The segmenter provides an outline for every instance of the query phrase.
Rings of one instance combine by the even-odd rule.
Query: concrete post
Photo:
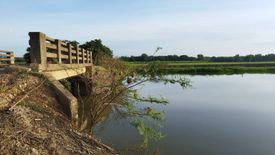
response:
[[[79,47],[77,45],[76,50],[76,54],[77,64],[79,64]]]
[[[90,62],[92,65],[93,61],[92,56],[92,52],[90,50]]]
[[[90,61],[90,53],[87,49],[87,63],[91,62]]]
[[[46,70],[47,57],[46,56],[46,35],[40,32],[30,32],[29,34],[30,38],[29,42],[30,48],[31,66],[33,69],[40,72],[41,71]]]
[[[86,50],[86,62],[88,65],[89,61],[89,52],[90,51]]]
[[[62,59],[61,46],[61,41],[57,39],[56,39],[57,53],[58,60],[58,64],[62,64]]]
[[[11,52],[11,59],[10,64],[13,64],[11,65],[15,64],[15,61],[14,52]]]
[[[69,63],[72,64],[72,45],[70,44],[66,45],[68,46],[68,52],[69,54],[68,53],[69,57]]]
[[[83,48],[81,49],[82,55],[82,64],[86,63],[85,62],[85,58],[84,54],[85,52]]]
[[[9,60],[8,64],[9,63],[10,64],[14,64],[15,58],[14,57],[14,53],[12,52],[8,52],[5,54],[9,55],[7,57]]]

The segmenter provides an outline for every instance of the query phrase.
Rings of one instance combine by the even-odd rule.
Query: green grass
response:
[[[161,65],[160,72],[167,74],[181,74],[202,75],[206,75],[225,74],[235,74],[256,73],[275,73],[275,62],[201,62],[187,61],[189,62],[181,61],[163,61],[158,63],[162,64]],[[147,62],[127,62],[128,65],[133,67],[137,67],[139,68],[147,64],[145,63]]]
[[[264,65],[267,64],[271,64],[275,66],[275,62],[212,62],[196,61],[158,61],[160,62],[167,65],[184,65],[188,66],[197,65],[237,65],[235,64],[239,65],[256,64]],[[127,64],[134,65],[143,65],[149,63],[147,62],[127,62]]]
[[[181,74],[200,75],[221,75],[225,74],[229,75],[232,74],[236,74],[255,73],[253,74],[260,73],[275,73],[275,67],[191,67],[189,68],[163,68],[160,70],[162,73],[169,74]]]

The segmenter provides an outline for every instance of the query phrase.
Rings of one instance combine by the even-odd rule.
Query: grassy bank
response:
[[[202,75],[207,75],[226,74],[235,74],[256,73],[275,73],[275,62],[197,62],[191,61],[187,62],[173,61],[165,61],[161,62],[158,62],[160,67],[160,71],[163,73],[168,74],[181,74]],[[142,68],[142,66],[146,65],[147,62],[127,62],[128,65],[134,67]]]

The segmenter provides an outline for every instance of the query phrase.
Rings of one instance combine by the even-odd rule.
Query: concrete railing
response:
[[[60,70],[68,68],[75,68],[87,66],[91,66],[92,64],[92,52],[78,47],[73,46],[72,44],[68,44],[60,40],[51,38],[40,32],[29,32],[30,40],[29,39],[30,48],[31,64],[32,68],[40,72],[43,71],[51,71]]]
[[[14,64],[15,59],[14,56],[14,52],[10,51],[8,51],[0,50],[0,64]]]

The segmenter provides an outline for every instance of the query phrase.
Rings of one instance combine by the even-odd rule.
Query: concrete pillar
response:
[[[91,52],[87,51],[87,63],[90,63],[90,57],[91,59],[90,54],[90,53]]]
[[[62,84],[50,75],[45,73],[43,74],[49,79],[47,80],[51,81],[51,85],[55,91],[57,98],[61,104],[63,109],[67,115],[71,117],[72,123],[75,127],[76,127],[80,126],[78,124],[79,120],[78,113],[78,103],[77,98],[72,95],[68,90],[66,90]]]
[[[46,56],[46,35],[40,32],[31,32],[29,33],[30,39],[29,41],[30,49],[31,65],[33,69],[40,72],[41,71],[46,70],[47,57]]]
[[[72,85],[70,86],[72,86],[71,90],[74,96],[79,97],[79,95],[82,96],[88,96],[90,92],[88,85],[84,80],[78,77],[73,77],[75,78],[71,78],[70,81]]]
[[[70,44],[66,45],[68,46],[68,52],[69,54],[68,53],[69,57],[69,63],[72,64],[72,45]]]
[[[14,54],[13,52],[8,52],[6,53],[7,55],[7,59],[9,59],[8,64],[14,64],[15,61]]]
[[[76,50],[76,54],[77,64],[79,64],[79,47],[77,45]]]
[[[87,63],[88,65],[89,61],[89,52],[90,51],[86,50],[86,59],[85,63]]]
[[[85,55],[85,51],[82,47],[81,51],[82,55],[82,64],[86,63],[85,62],[85,58],[84,53]]]
[[[58,64],[62,64],[62,59],[61,46],[61,40],[56,39],[57,52]]]
[[[90,62],[92,65],[93,61],[92,56],[92,52],[90,50]]]
[[[71,90],[73,95],[77,97],[78,97],[80,93],[79,89],[80,91],[79,84],[76,80],[71,80]]]

